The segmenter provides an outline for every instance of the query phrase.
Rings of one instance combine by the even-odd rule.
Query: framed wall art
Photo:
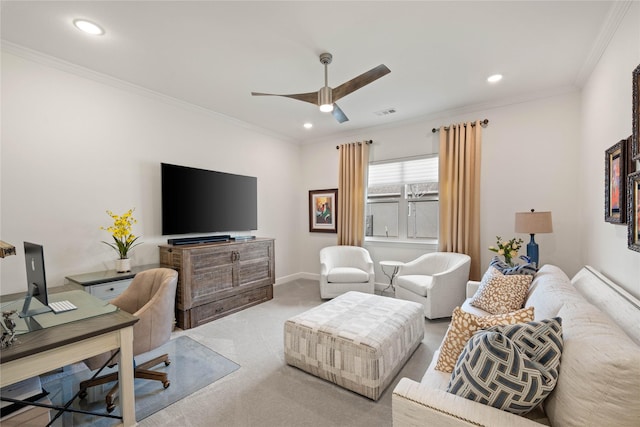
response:
[[[640,64],[632,73],[632,85],[633,89],[632,98],[632,146],[631,153],[629,154],[632,160],[640,160]]]
[[[610,223],[623,224],[626,222],[625,214],[626,210],[625,196],[626,178],[626,159],[625,155],[627,140],[621,140],[605,151],[605,221]]]
[[[632,173],[628,176],[627,189],[627,203],[628,225],[628,248],[632,250],[640,252],[640,171]]]
[[[325,190],[309,190],[309,231],[314,232],[337,233],[337,189],[329,189]]]
[[[631,152],[632,154],[633,136],[629,136],[627,140],[625,140],[626,146],[625,150],[626,158],[626,168],[625,172],[627,175],[632,173],[636,171],[636,162],[632,157]]]

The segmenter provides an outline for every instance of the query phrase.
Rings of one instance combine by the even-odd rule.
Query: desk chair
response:
[[[175,301],[178,273],[172,269],[158,268],[137,273],[129,287],[110,303],[131,314],[141,319],[133,326],[133,353],[134,357],[159,347],[169,341],[173,326]],[[162,382],[164,388],[169,387],[170,383],[166,373],[148,370],[152,367],[164,362],[165,366],[170,365],[168,354],[164,354],[145,363],[135,366],[135,378],[142,378]],[[116,372],[92,379],[80,382],[80,399],[87,396],[87,388],[119,380]],[[90,369],[95,370],[105,365],[113,353],[108,352],[83,361]],[[118,389],[117,381],[106,397],[107,412],[111,412],[115,408],[114,397]]]

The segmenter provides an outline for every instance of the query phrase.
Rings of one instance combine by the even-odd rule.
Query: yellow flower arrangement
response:
[[[115,243],[103,242],[113,248],[119,255],[120,259],[127,259],[130,251],[142,242],[136,243],[140,236],[135,236],[132,232],[132,225],[138,222],[132,217],[133,209],[131,209],[122,215],[118,215],[108,210],[106,212],[113,220],[113,225],[108,227],[100,227],[100,229],[105,230],[111,234]]]
[[[504,256],[505,261],[508,265],[513,266],[512,259],[518,257],[518,252],[522,245],[523,241],[521,238],[513,238],[505,243],[500,236],[496,236],[497,240],[497,247],[491,246],[489,248],[490,251],[496,252],[500,255]]]

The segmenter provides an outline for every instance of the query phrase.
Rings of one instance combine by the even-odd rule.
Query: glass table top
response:
[[[24,298],[1,303],[1,309],[3,316],[0,323],[2,327],[3,332],[9,329],[4,314],[13,312],[8,318],[15,323],[15,332],[17,336],[23,334],[33,331],[58,326],[117,311],[118,307],[97,298],[82,290],[74,290],[65,292],[54,293],[48,294],[49,302],[60,301],[66,300],[75,305],[77,309],[56,314],[51,311],[36,315],[31,317],[20,318],[18,314],[23,310]],[[31,298],[30,311],[44,306],[35,298]]]

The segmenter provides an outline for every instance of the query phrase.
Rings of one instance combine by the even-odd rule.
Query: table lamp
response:
[[[539,249],[537,244],[534,239],[534,235],[538,233],[552,233],[552,221],[551,212],[536,212],[532,208],[530,212],[517,212],[515,215],[515,233],[525,233],[530,234],[531,238],[530,242],[527,245],[527,255],[538,269],[539,264]]]

